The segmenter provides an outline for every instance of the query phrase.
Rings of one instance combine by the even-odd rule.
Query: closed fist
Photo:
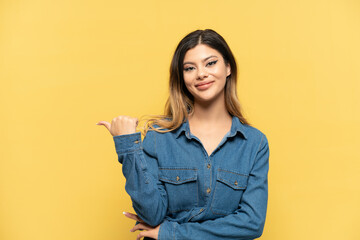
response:
[[[113,118],[112,122],[110,123],[105,121],[101,121],[96,124],[99,125],[104,125],[109,131],[112,136],[116,136],[120,135],[131,134],[136,132],[136,128],[138,124],[138,120],[139,119],[128,116],[121,116],[123,115]]]

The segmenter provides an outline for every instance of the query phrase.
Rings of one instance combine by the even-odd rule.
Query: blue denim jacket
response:
[[[140,132],[124,135],[114,136],[115,147],[126,180],[125,189],[132,199],[133,207],[138,216],[145,222],[152,226],[160,225],[158,239],[162,240],[173,239],[222,239],[252,239],[260,237],[264,227],[267,207],[268,191],[269,150],[268,141],[265,135],[256,128],[242,124],[238,118],[233,115],[231,130],[227,133],[214,151],[209,156],[199,139],[190,132],[189,125],[187,121],[175,130],[167,133],[160,133],[149,130],[142,142]]]

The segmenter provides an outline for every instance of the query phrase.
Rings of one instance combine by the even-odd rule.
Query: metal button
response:
[[[136,144],[140,142],[137,140],[133,142]]]
[[[201,208],[200,211],[201,212],[205,209]]]
[[[209,169],[211,168],[211,164],[209,162],[207,165],[208,170]]]
[[[210,188],[207,188],[207,192],[208,194],[212,191],[211,190]]]
[[[180,179],[180,177],[178,175],[176,178],[176,181],[179,181]]]
[[[234,184],[237,186],[238,184],[238,182],[236,180]]]

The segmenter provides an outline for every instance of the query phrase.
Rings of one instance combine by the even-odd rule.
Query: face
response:
[[[224,94],[224,88],[226,81],[226,77],[230,75],[230,65],[226,64],[220,52],[204,44],[200,44],[195,47],[187,51],[184,58],[184,67],[183,74],[186,87],[193,97],[195,102],[210,102],[217,99],[223,98]]]

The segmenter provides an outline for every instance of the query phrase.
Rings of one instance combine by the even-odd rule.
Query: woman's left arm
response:
[[[200,222],[189,222],[180,224],[176,222],[172,222],[165,220],[160,226],[158,239],[162,240],[173,239],[210,239],[214,240],[235,239],[252,239],[260,237],[262,234],[265,222],[267,208],[268,194],[268,181],[269,159],[269,148],[267,139],[265,135],[263,135],[255,161],[251,171],[249,175],[248,184],[238,208],[234,213],[217,219]]]

